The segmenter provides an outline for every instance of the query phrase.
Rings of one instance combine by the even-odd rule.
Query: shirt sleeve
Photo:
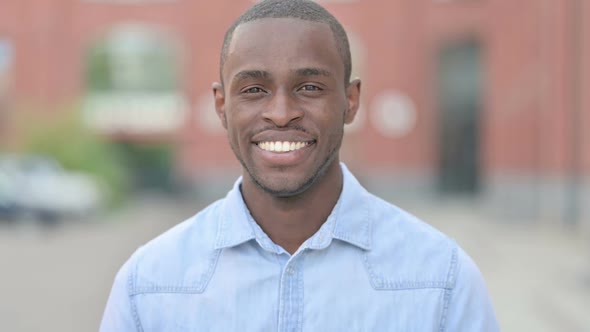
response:
[[[500,331],[495,315],[491,300],[485,285],[484,280],[478,268],[469,256],[462,250],[458,248],[456,284],[454,288],[448,293],[447,305],[441,326],[441,331],[466,331],[493,332]]]
[[[116,275],[112,289],[108,299],[99,330],[101,332],[120,332],[141,331],[141,329],[132,300],[130,292],[131,278],[133,277],[132,270],[133,260],[131,258],[123,265]]]

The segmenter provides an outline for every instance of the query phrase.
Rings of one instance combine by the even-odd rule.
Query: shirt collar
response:
[[[371,234],[370,199],[370,195],[343,163],[341,163],[343,178],[343,190],[333,212],[334,220],[333,238],[349,243],[363,249],[367,250],[371,250]]]
[[[215,249],[230,247],[236,246],[255,238],[255,233],[248,221],[249,216],[249,212],[243,199],[241,194],[240,187],[243,177],[239,177],[220,205],[220,209],[219,216],[217,236],[215,243]]]
[[[343,187],[342,192],[332,212],[319,231],[304,243],[309,249],[322,249],[328,246],[334,238],[366,250],[371,250],[371,223],[369,207],[369,194],[342,162],[341,167],[343,175]],[[220,208],[217,238],[215,244],[216,249],[236,246],[247,241],[254,239],[265,249],[276,252],[280,251],[279,247],[275,245],[253,220],[246,206],[240,191],[240,186],[242,182],[242,177],[240,177],[221,204]]]

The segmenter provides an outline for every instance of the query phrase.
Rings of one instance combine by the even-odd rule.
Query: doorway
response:
[[[467,194],[476,194],[479,188],[479,178],[480,116],[482,104],[481,99],[481,47],[475,39],[447,45],[440,50],[437,57],[437,82],[439,118],[438,151],[438,189],[444,193]]]

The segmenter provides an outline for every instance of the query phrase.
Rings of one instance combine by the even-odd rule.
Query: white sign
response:
[[[110,133],[121,132],[135,134],[169,133],[177,130],[185,123],[187,104],[185,99],[180,94],[146,94],[104,93],[90,95],[86,100],[84,108],[84,115],[85,121],[90,127],[103,132]]]
[[[373,126],[384,136],[394,138],[400,138],[410,133],[415,127],[417,120],[417,116],[415,104],[407,95],[394,90],[382,93],[374,99],[371,109],[371,117]]]

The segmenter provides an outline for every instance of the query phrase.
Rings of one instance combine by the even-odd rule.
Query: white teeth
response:
[[[288,152],[298,150],[310,144],[307,142],[297,142],[279,141],[274,142],[262,142],[258,143],[259,147],[264,150],[274,152]]]

